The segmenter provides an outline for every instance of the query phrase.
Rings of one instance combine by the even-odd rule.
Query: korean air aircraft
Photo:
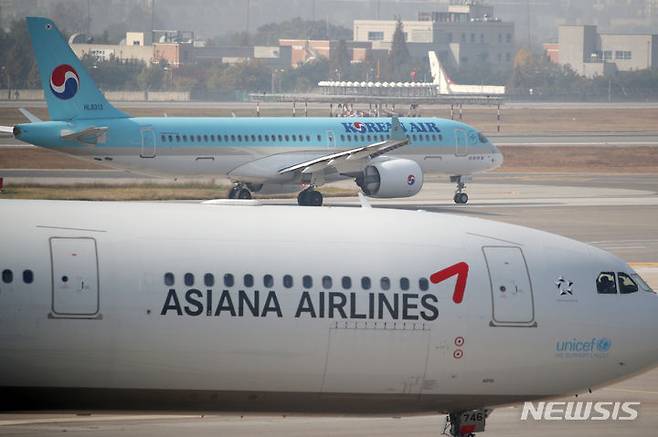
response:
[[[254,203],[258,201],[224,200],[200,204],[30,201],[0,200],[0,406],[12,409],[185,409],[256,412],[382,415],[448,414],[452,436],[462,436],[483,429],[489,409],[500,405],[573,394],[600,387],[658,364],[658,297],[628,264],[611,254],[572,240],[523,227],[445,214],[372,208],[298,208],[290,206],[224,205],[216,203]],[[319,230],[341,230],[317,244],[308,239]]]
[[[32,122],[4,128],[18,139],[36,145],[101,161],[116,167],[156,173],[227,176],[235,183],[229,194],[230,198],[250,199],[252,192],[267,193],[294,192],[306,187],[298,196],[299,205],[322,205],[323,198],[316,188],[326,183],[352,178],[367,196],[385,198],[404,197],[416,195],[422,187],[424,173],[448,175],[458,186],[453,201],[466,204],[468,198],[464,188],[471,175],[499,167],[503,159],[498,149],[484,136],[466,124],[438,118],[349,118],[228,118],[132,117],[109,104],[50,19],[32,17],[27,20],[51,121],[43,122],[28,114]]]

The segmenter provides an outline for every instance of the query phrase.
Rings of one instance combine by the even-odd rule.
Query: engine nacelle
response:
[[[357,185],[361,188],[365,195],[372,197],[381,198],[412,197],[421,190],[423,183],[423,173],[421,168],[415,161],[407,159],[390,159],[388,160],[375,161],[365,168],[363,174],[356,178]]]

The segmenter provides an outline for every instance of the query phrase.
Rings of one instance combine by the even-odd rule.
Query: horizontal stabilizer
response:
[[[25,108],[19,108],[19,111],[32,123],[39,122],[43,121],[42,120],[30,112]]]
[[[84,140],[93,138],[97,138],[106,133],[108,129],[107,127],[89,127],[79,131],[72,131],[64,130],[60,133],[60,137],[64,140],[75,140],[83,142],[90,143],[89,141],[82,141]]]

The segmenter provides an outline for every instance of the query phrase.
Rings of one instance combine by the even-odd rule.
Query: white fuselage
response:
[[[455,411],[576,392],[621,378],[655,365],[658,355],[657,341],[649,334],[655,330],[658,297],[646,291],[625,295],[597,295],[595,282],[599,272],[633,272],[623,261],[599,250],[565,238],[520,227],[474,219],[421,212],[342,208],[294,209],[289,207],[83,202],[0,201],[0,271],[0,386],[6,395],[30,405],[65,406],[78,397],[103,406],[123,407],[135,403],[176,407],[195,405],[221,410],[373,413]],[[571,295],[561,295],[555,284],[560,276],[571,282]],[[12,271],[12,281],[5,281],[4,270]]]

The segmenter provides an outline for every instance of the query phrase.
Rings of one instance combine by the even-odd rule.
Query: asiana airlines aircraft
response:
[[[488,413],[497,406],[574,394],[601,387],[655,366],[658,362],[658,297],[626,262],[604,251],[573,240],[519,226],[445,214],[373,208],[305,208],[257,205],[257,201],[220,200],[195,204],[0,200],[0,407],[7,409],[183,409],[252,412],[379,415],[446,414],[448,434],[459,437],[484,430]],[[308,237],[320,229],[341,231],[317,244],[310,244]]]
[[[301,191],[297,199],[300,205],[322,205],[323,199],[317,187],[340,180],[353,179],[366,196],[385,198],[414,196],[422,189],[424,174],[447,175],[457,186],[453,201],[460,204],[468,201],[465,184],[473,174],[497,168],[503,161],[501,153],[486,137],[467,124],[438,118],[240,118],[156,117],[133,117],[113,107],[105,98],[51,20],[46,18],[28,17],[27,22],[51,121],[42,121],[23,110],[31,122],[0,129],[27,143],[99,161],[118,168],[170,175],[207,175],[228,177],[234,184],[228,198],[250,199],[253,193],[280,193]]]

